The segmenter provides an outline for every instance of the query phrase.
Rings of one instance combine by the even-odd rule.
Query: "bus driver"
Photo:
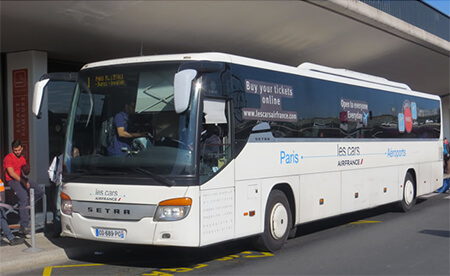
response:
[[[107,148],[108,155],[127,155],[131,148],[131,143],[134,138],[145,137],[147,133],[138,132],[134,133],[129,132],[129,116],[134,114],[136,105],[134,101],[129,101],[131,102],[126,103],[123,111],[121,111],[115,115],[113,123],[115,131],[112,141]]]

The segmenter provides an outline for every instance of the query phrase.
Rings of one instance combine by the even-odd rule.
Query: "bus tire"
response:
[[[408,212],[414,205],[416,201],[416,187],[414,179],[409,171],[406,175],[403,187],[403,192],[402,199],[398,206],[400,211],[404,212]]]
[[[259,236],[254,239],[254,246],[261,251],[274,251],[282,248],[290,233],[292,226],[292,217],[287,197],[281,190],[273,190],[270,194],[266,207],[264,227],[264,232]]]

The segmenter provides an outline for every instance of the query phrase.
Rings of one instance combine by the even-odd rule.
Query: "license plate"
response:
[[[95,232],[96,237],[108,238],[115,239],[125,239],[126,233],[126,231],[125,230],[113,229],[109,229],[97,228],[96,227]]]

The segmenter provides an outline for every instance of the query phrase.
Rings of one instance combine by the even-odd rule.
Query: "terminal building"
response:
[[[444,136],[450,138],[450,44],[449,17],[421,1],[332,0],[324,1],[305,0],[301,1],[81,1],[2,1],[0,5],[1,35],[0,155],[2,159],[11,151],[10,145],[13,139],[21,139],[25,146],[26,156],[32,167],[31,177],[40,183],[48,185],[47,169],[53,157],[61,153],[63,145],[65,123],[72,92],[62,87],[52,87],[43,106],[43,116],[38,121],[31,112],[34,84],[44,73],[77,71],[86,63],[108,59],[146,55],[203,52],[221,52],[294,66],[307,62],[364,73],[407,84],[412,90],[439,95],[442,101]]]

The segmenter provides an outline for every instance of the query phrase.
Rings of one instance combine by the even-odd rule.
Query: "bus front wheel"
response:
[[[279,190],[274,190],[270,193],[266,208],[265,219],[264,232],[254,240],[254,246],[261,251],[274,251],[280,249],[286,241],[292,227],[292,219],[289,204],[285,194]]]
[[[406,212],[408,211],[412,208],[416,201],[416,188],[414,179],[410,173],[408,172],[406,175],[403,187],[403,194],[401,202],[399,203],[400,211]]]

